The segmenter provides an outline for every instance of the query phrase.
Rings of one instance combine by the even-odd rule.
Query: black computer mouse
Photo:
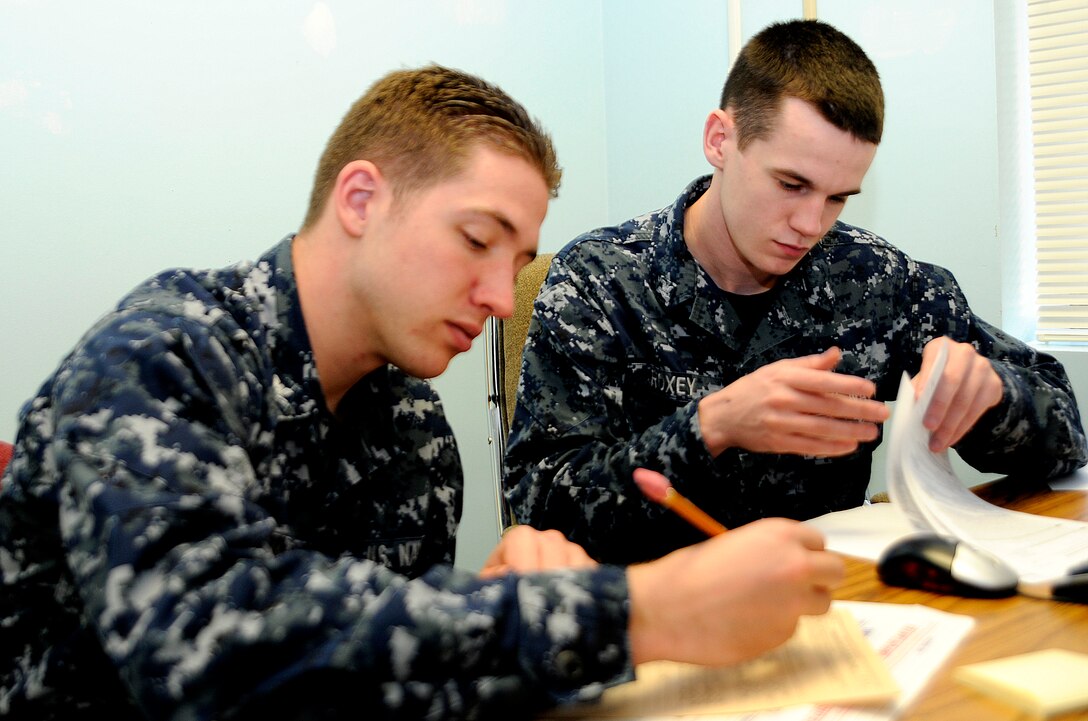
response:
[[[878,577],[886,584],[938,593],[978,598],[997,598],[1011,596],[1017,592],[1018,576],[1007,564],[990,554],[958,540],[935,534],[924,533],[907,536],[888,547],[877,562]]]

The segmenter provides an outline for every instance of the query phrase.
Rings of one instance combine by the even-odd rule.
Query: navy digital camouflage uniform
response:
[[[15,456],[0,491],[0,716],[29,719],[136,718],[139,710],[155,719],[446,718],[528,715],[543,703],[594,696],[605,685],[632,678],[627,637],[627,594],[624,570],[613,566],[484,581],[451,565],[462,500],[461,465],[454,440],[432,386],[388,366],[365,377],[345,396],[334,418],[324,405],[295,287],[289,237],[259,260],[216,271],[170,270],[134,291],[87,334],[23,411]]]
[[[861,504],[869,481],[873,441],[846,457],[822,458],[756,453],[732,447],[713,459],[702,440],[697,417],[697,399],[771,362],[840,347],[844,356],[837,370],[873,380],[879,399],[894,400],[903,372],[916,374],[925,342],[942,335],[970,342],[992,362],[1004,385],[1004,397],[955,448],[977,470],[1044,478],[1073,471],[1086,463],[1085,437],[1071,387],[1062,365],[975,317],[949,271],[916,261],[869,232],[840,223],[770,292],[747,300],[770,301],[747,333],[731,302],[692,257],[683,239],[684,212],[710,185],[708,176],[692,183],[672,206],[577,238],[556,255],[535,305],[528,335],[506,459],[506,495],[518,520],[541,528],[557,528],[599,560],[627,562],[654,557],[702,537],[681,520],[644,498],[631,479],[633,469],[643,466],[664,472],[682,493],[730,527],[773,515],[803,519]]]

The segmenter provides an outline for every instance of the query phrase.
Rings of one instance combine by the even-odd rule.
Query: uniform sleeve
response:
[[[713,461],[702,439],[698,424],[696,400],[669,411],[658,422],[637,430],[623,412],[623,374],[627,361],[620,337],[625,320],[617,302],[597,292],[594,281],[576,277],[558,257],[535,304],[524,352],[517,400],[505,462],[506,495],[519,522],[542,528],[557,528],[599,560],[626,564],[658,557],[682,545],[703,539],[694,530],[644,497],[632,480],[632,471],[641,465],[667,472],[682,492],[684,479],[713,476]]]
[[[1002,401],[982,417],[976,425],[955,448],[964,460],[979,471],[1042,480],[1070,473],[1088,463],[1088,451],[1082,420],[1070,381],[1064,368],[1053,356],[1037,350],[977,317],[970,309],[952,274],[943,268],[919,263],[913,277],[913,294],[918,322],[911,324],[911,352],[919,354],[926,341],[940,334],[933,331],[947,324],[946,334],[961,342],[969,342],[992,363],[1002,382],[1004,390]]]
[[[283,535],[286,527],[246,497],[246,486],[260,483],[245,448],[263,430],[253,422],[261,401],[259,370],[246,355],[244,333],[210,332],[147,315],[131,314],[106,324],[68,363],[55,382],[55,443],[51,449],[62,484],[60,520],[67,561],[83,599],[86,619],[143,710],[153,718],[453,718],[494,716],[516,709],[518,716],[562,700],[591,696],[608,684],[632,678],[627,641],[627,593],[625,571],[614,567],[507,578],[485,582],[466,572],[439,566],[412,581],[370,561],[347,556],[329,557]]]

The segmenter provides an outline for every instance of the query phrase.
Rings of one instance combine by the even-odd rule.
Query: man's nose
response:
[[[512,271],[496,271],[485,273],[479,280],[474,289],[474,303],[487,309],[488,314],[501,318],[508,318],[512,316],[514,308],[514,275]]]
[[[791,225],[795,231],[807,238],[819,237],[822,229],[823,213],[825,206],[825,200],[813,194],[812,196],[803,200],[795,209],[791,217]]]

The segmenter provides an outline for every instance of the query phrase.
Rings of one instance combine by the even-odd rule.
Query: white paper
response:
[[[928,449],[929,432],[923,427],[922,420],[945,361],[948,348],[943,346],[927,384],[916,403],[910,380],[904,374],[889,431],[890,444],[887,459],[888,497],[897,505],[917,531],[931,531],[957,538],[1002,558],[1026,581],[1041,580],[1063,576],[1070,569],[1088,562],[1088,523],[1019,512],[1002,508],[981,499],[957,478],[951,466],[947,452],[935,453]]]
[[[823,706],[806,705],[768,711],[712,717],[718,721],[893,721],[918,698],[933,676],[943,666],[973,628],[975,621],[971,617],[945,612],[919,605],[908,605],[845,601],[835,601],[836,605],[846,608],[856,617],[863,632],[879,655],[887,661],[891,674],[902,690],[895,702],[879,707]],[[688,716],[684,719],[708,718]],[[663,717],[646,717],[644,721]]]
[[[876,562],[887,547],[899,539],[916,532],[915,528],[896,503],[885,502],[861,505],[855,508],[826,514],[804,522],[824,533],[826,548],[839,554]]]
[[[824,707],[804,718],[804,721],[888,721],[896,718],[917,700],[934,675],[939,670],[974,627],[975,621],[972,617],[944,612],[921,605],[906,605],[840,601],[856,615],[865,635],[888,664],[891,672],[901,689],[901,694],[896,701],[881,708]]]

